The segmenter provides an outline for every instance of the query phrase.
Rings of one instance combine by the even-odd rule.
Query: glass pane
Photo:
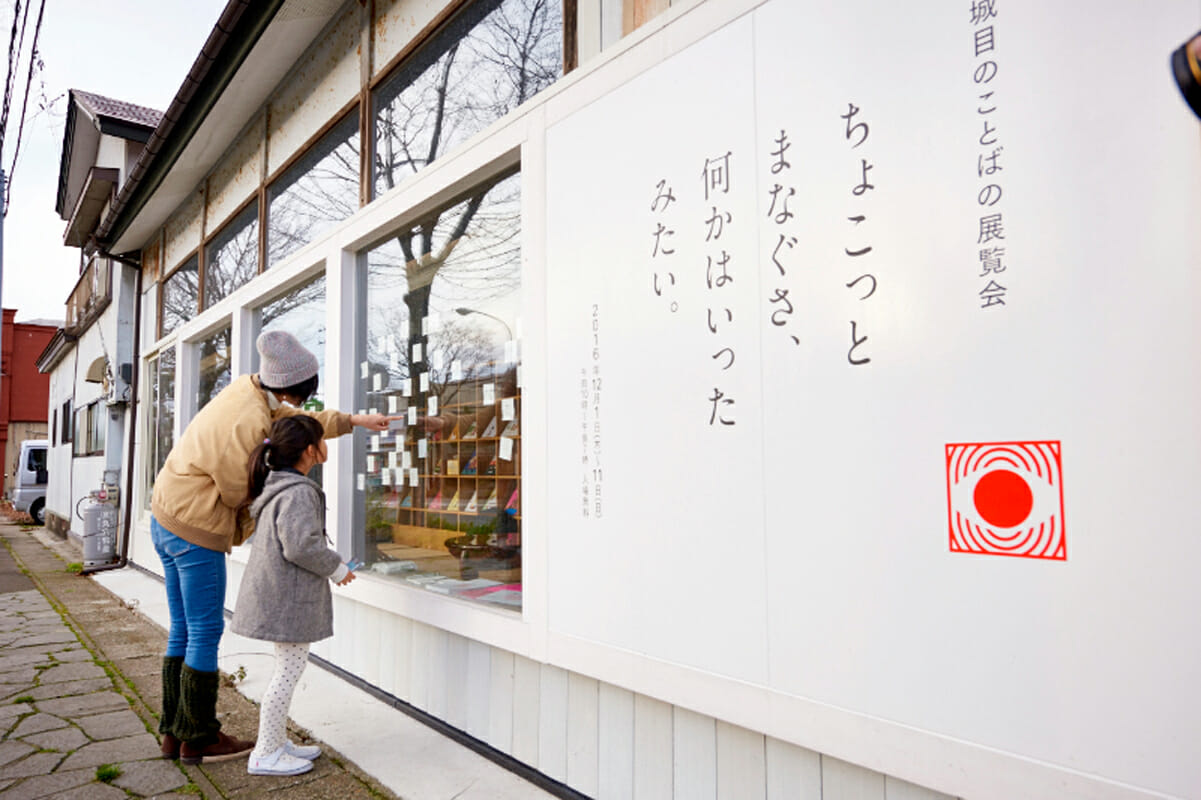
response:
[[[162,467],[173,444],[174,410],[175,348],[167,348],[149,363],[149,380],[151,410],[150,433],[147,451],[145,506],[149,508],[154,480]]]
[[[215,236],[205,249],[205,270],[204,304],[207,309],[252,279],[258,273],[258,204],[251,204]]]
[[[261,308],[261,331],[283,330],[293,334],[318,359],[318,388],[314,395],[303,407],[309,410],[324,410],[324,366],[326,331],[325,322],[325,277],[321,276]],[[323,481],[322,466],[317,464],[307,475],[319,484]],[[253,371],[257,372],[259,365],[259,355],[256,348],[253,357]]]
[[[555,81],[562,73],[562,8],[559,0],[486,0],[470,4],[374,92],[374,118],[373,189],[378,197]]]
[[[469,198],[420,221],[367,254],[364,286],[368,326],[362,337],[357,406],[403,416],[388,433],[356,438],[357,485],[363,509],[354,550],[373,572],[460,597],[510,608],[521,608],[521,456],[518,327],[521,279],[519,174],[480,186]]]
[[[91,431],[89,451],[94,454],[104,453],[107,424],[106,407],[98,402],[89,406]]]
[[[269,268],[313,240],[334,224],[351,216],[359,208],[359,176],[360,170],[358,113],[351,113],[328,133],[268,189],[267,258]]]
[[[160,337],[168,334],[176,329],[180,324],[195,317],[198,312],[199,288],[198,258],[193,256],[166,279],[162,285],[162,326]]]
[[[230,327],[226,327],[199,343],[199,355],[197,412],[231,382],[231,344],[232,332]]]

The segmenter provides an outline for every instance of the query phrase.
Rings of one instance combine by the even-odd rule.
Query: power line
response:
[[[23,138],[23,133],[33,76],[36,67],[40,66],[40,60],[38,54],[38,43],[45,5],[45,0],[41,0],[30,50],[29,64],[26,83],[22,101],[21,113],[11,166],[8,175],[8,179],[3,198],[3,205],[0,215],[6,216],[8,209],[16,166]],[[0,154],[2,154],[2,144],[0,144]],[[22,42],[25,35],[22,31]]]

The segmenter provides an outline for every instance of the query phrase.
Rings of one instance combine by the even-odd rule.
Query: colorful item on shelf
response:
[[[459,511],[459,492],[456,490],[452,498],[448,504],[446,510],[451,511]]]
[[[401,508],[412,508],[412,499],[411,494],[406,494],[403,499],[401,503]]]
[[[442,509],[442,502],[441,493],[439,490],[432,499],[431,498],[428,504],[428,508],[435,510]]]
[[[476,513],[479,509],[477,501],[477,493],[473,492],[464,509],[465,513]]]
[[[509,437],[516,438],[519,434],[519,428],[517,420],[516,419],[509,421],[501,435],[504,437]]]
[[[482,438],[489,438],[496,437],[497,433],[497,417],[494,415],[489,422],[485,429],[484,433],[482,434]]]
[[[496,475],[496,461],[494,457],[490,458],[484,472],[485,475],[493,476]]]
[[[447,459],[447,474],[451,476],[457,476],[459,473],[459,460],[456,458]]]
[[[519,499],[519,488],[515,488],[512,493],[505,507],[508,510],[516,510]]]
[[[483,506],[484,511],[496,510],[498,507],[495,488],[491,489],[487,498]]]
[[[456,423],[448,439],[450,441],[458,440],[460,437],[460,430],[458,424]]]
[[[474,450],[468,462],[462,471],[462,475],[476,475],[478,470],[478,459],[476,453]]]
[[[468,428],[461,438],[466,439],[475,439],[477,436],[477,425],[475,421],[476,420],[472,420]]]

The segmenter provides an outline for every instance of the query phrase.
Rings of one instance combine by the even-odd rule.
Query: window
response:
[[[216,234],[205,249],[204,294],[204,307],[208,308],[252,279],[258,273],[258,204],[252,203]]]
[[[145,470],[146,477],[145,506],[149,508],[153,487],[157,474],[162,468],[173,445],[175,380],[175,349],[169,346],[148,362],[148,373],[151,414],[148,427],[149,431],[146,453]]]
[[[277,180],[268,188],[267,264],[270,268],[317,237],[335,223],[351,216],[359,208],[359,178],[360,170],[358,114],[352,111],[327,133]]]
[[[198,389],[196,410],[201,409],[231,382],[231,348],[232,328],[227,326],[199,343]]]
[[[198,257],[194,255],[162,282],[161,328],[159,332],[160,338],[169,334],[185,322],[195,317],[198,312],[199,290]]]
[[[105,407],[101,401],[97,400],[77,409],[75,413],[75,430],[73,455],[79,457],[102,455],[105,449],[105,440],[107,416],[105,412]]]
[[[373,94],[373,128],[374,144],[372,178],[375,196],[384,193],[527,100],[563,74],[562,9],[560,0],[484,0],[469,5],[378,87]]]
[[[36,448],[28,450],[28,455],[27,462],[25,466],[27,470],[36,472],[46,470],[47,466],[47,452],[45,448]]]
[[[53,408],[52,413],[52,427],[50,441],[50,446],[55,446],[57,443],[57,430],[58,410]]]
[[[365,293],[367,329],[361,343],[358,406],[405,417],[386,434],[356,437],[357,487],[361,504],[354,550],[374,572],[465,598],[516,609],[521,606],[521,461],[518,326],[521,280],[519,175],[510,173],[476,188],[469,196],[408,226],[366,255],[360,290]]]
[[[72,421],[72,401],[69,399],[62,404],[62,410],[61,415],[63,428],[61,442],[63,444],[71,443],[73,438]]]
[[[318,361],[318,389],[303,407],[310,410],[324,410],[324,363],[326,338],[325,315],[325,279],[322,275],[260,308],[260,331],[283,330],[295,335],[302,345],[315,354]],[[322,465],[317,465],[307,475],[319,484],[323,482]],[[259,365],[259,355],[256,349],[253,355],[253,371],[257,372]]]
[[[78,336],[92,324],[109,304],[111,300],[111,291],[110,260],[93,257],[77,282],[67,302],[64,330],[73,335]]]

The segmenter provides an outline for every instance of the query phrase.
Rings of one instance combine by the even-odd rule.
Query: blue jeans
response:
[[[224,601],[226,590],[226,569],[225,554],[187,542],[162,526],[152,516],[151,521],[152,542],[164,568],[170,621],[166,656],[184,656],[184,664],[196,671],[216,672],[218,668],[217,656],[219,643],[224,627]]]

